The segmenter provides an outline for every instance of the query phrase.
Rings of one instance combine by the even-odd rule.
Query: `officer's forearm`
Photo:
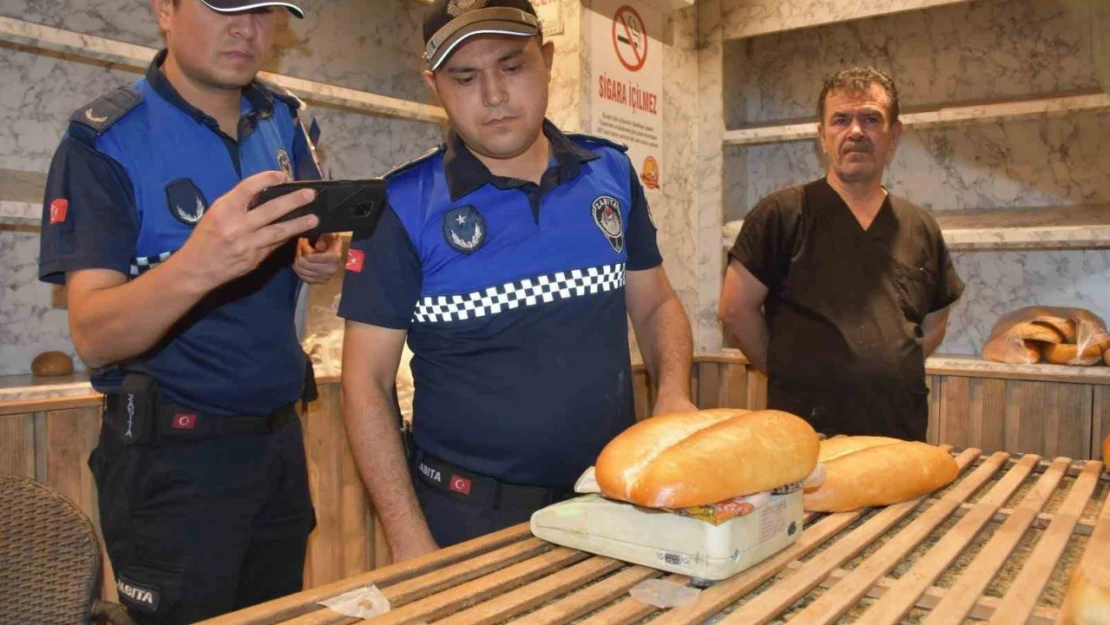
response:
[[[77,353],[90,367],[99,367],[139,356],[154,347],[166,334],[205,294],[204,290],[176,267],[177,263],[172,258],[134,280],[127,281],[118,273],[105,270],[86,270],[72,273],[67,280],[70,333]]]
[[[398,561],[419,555],[436,547],[415,495],[398,428],[400,420],[392,401],[390,391],[364,379],[351,381],[354,376],[344,375],[342,390],[342,410],[348,438],[355,461],[363,481],[369,493],[375,510],[383,523],[394,560]]]
[[[692,358],[692,337],[688,319],[678,298],[673,294],[665,300],[641,322],[644,327],[636,329],[644,363],[656,383],[659,395],[670,395],[682,398],[689,398],[690,379]]]

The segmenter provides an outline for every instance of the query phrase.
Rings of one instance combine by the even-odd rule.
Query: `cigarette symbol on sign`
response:
[[[626,5],[619,8],[614,14],[612,30],[613,43],[618,59],[625,68],[633,72],[638,71],[645,64],[648,48],[648,42],[643,21],[639,14],[631,7]]]

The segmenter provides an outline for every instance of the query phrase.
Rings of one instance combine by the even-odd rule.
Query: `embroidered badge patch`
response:
[[[618,253],[623,250],[624,242],[624,229],[619,201],[614,197],[605,195],[594,200],[591,207],[594,220],[613,248]]]
[[[117,576],[117,590],[120,598],[124,600],[130,605],[151,612],[157,611],[160,601],[160,592],[158,588],[154,586],[140,584],[130,580],[122,576]]]
[[[487,235],[487,224],[485,219],[473,205],[466,205],[449,210],[443,217],[443,235],[447,244],[457,251],[466,254],[474,253],[484,245]]]
[[[208,202],[201,191],[190,178],[181,178],[171,182],[165,187],[168,208],[170,212],[177,220],[186,225],[193,226],[201,219],[208,206]]]
[[[282,148],[277,151],[275,156],[280,169],[291,181],[293,178],[293,170],[291,160],[285,149]]]

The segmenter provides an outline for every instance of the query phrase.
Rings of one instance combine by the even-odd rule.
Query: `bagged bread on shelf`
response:
[[[821,442],[819,461],[825,467],[826,477],[819,487],[805,490],[802,503],[807,511],[822,512],[845,512],[867,507],[888,505],[926,495],[950,484],[958,474],[958,466],[951,454],[940,448],[920,442],[873,436],[837,436]]]
[[[981,353],[985,360],[1014,364],[1035,364],[1043,360],[1054,364],[1077,365],[1093,365],[1099,362],[1110,347],[1110,335],[1103,320],[1089,311],[1079,308],[1034,306],[1020,309],[1002,316],[996,323]]]
[[[817,434],[809,424],[795,415],[773,410],[717,409],[660,415],[637,423],[613,439],[602,451],[596,464],[596,481],[602,496],[650,508],[676,510],[721,504],[738,512],[745,508],[738,499],[794,485],[803,481],[815,470],[820,443]],[[715,510],[708,515],[717,519]]]

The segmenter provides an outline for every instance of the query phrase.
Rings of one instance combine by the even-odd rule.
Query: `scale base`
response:
[[[537,537],[552,543],[649,567],[711,581],[725,579],[754,565],[787,547],[801,535],[803,520],[802,493],[798,492],[773,496],[771,502],[744,517],[738,517],[716,526],[706,522],[664,511],[641,508],[627,503],[609,500],[593,494],[561,502],[535,512],[531,518],[531,531]]]

